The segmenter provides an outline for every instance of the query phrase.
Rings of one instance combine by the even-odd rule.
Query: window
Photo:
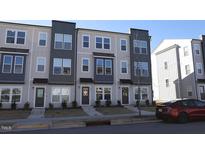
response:
[[[134,43],[134,53],[139,54],[147,54],[147,41],[138,40],[134,40],[133,45]]]
[[[46,46],[47,42],[47,33],[45,32],[40,32],[39,35],[39,46]]]
[[[185,69],[186,75],[190,74],[190,66],[189,65],[185,65]]]
[[[194,51],[196,55],[200,55],[200,45],[198,44],[194,44],[193,47]]]
[[[83,38],[83,48],[89,48],[89,43],[90,39],[88,35],[84,35]]]
[[[22,89],[17,87],[11,87],[13,88],[7,87],[4,88],[4,87],[1,88],[0,86],[0,98],[1,102],[6,103],[12,103],[10,102],[20,103],[21,99],[21,97]]]
[[[169,79],[167,79],[165,80],[166,86],[167,87],[169,87]]]
[[[191,97],[192,95],[192,88],[190,87],[187,88],[187,93],[188,97]]]
[[[96,37],[96,48],[98,49],[102,49],[102,38],[100,37]]]
[[[16,30],[7,30],[6,39],[6,43],[17,44],[25,44],[25,32],[24,31]]]
[[[148,77],[149,76],[148,67],[148,62],[134,62],[134,70],[135,76],[141,76]]]
[[[111,88],[109,87],[97,87],[96,90],[96,100],[105,101],[107,100],[111,100]]]
[[[123,74],[127,74],[128,72],[128,62],[126,61],[121,61],[121,73]]]
[[[105,75],[112,75],[112,61],[110,60],[105,60]]]
[[[52,103],[60,103],[64,102],[68,103],[69,102],[70,90],[67,88],[52,88]]]
[[[55,49],[61,49],[68,50],[72,50],[72,35],[66,34],[57,34],[59,33],[55,34]]]
[[[71,59],[64,59],[58,58],[54,58],[53,67],[53,74],[56,75],[71,75]]]
[[[37,57],[37,64],[36,71],[39,72],[44,72],[45,71],[46,59],[45,57]]]
[[[183,48],[184,50],[184,56],[188,56],[189,55],[189,51],[187,46]]]
[[[197,74],[200,75],[204,74],[202,72],[202,64],[200,63],[196,63]]]
[[[110,49],[110,38],[104,38],[104,49]]]
[[[127,40],[121,39],[120,41],[120,45],[121,51],[127,51]]]
[[[104,37],[96,37],[96,48],[99,49],[110,49],[110,38]]]
[[[167,62],[164,62],[164,69],[167,70],[168,69],[168,65]]]
[[[87,58],[83,58],[82,63],[82,71],[85,72],[89,72],[89,59]]]
[[[96,74],[99,75],[103,75],[104,73],[104,60],[102,59],[96,59]]]
[[[23,67],[24,57],[22,56],[15,56],[14,69],[14,74],[22,74],[23,72]]]
[[[11,73],[12,68],[13,56],[8,55],[4,55],[3,62],[2,73]]]
[[[144,87],[139,87],[141,88],[137,87],[135,89],[135,100],[147,100],[148,98],[148,88]]]

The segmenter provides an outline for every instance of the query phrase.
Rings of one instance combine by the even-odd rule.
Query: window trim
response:
[[[142,99],[142,90],[143,88],[147,89],[147,98],[149,101],[150,95],[149,96],[150,91],[149,93],[149,87],[145,86],[137,86],[133,88],[134,93],[133,91],[134,95],[134,100],[137,101],[137,99],[135,97],[136,92],[135,94],[136,90],[138,91],[138,88],[140,88],[140,101],[147,101],[144,99]]]
[[[103,50],[110,51],[111,49],[112,42],[111,41],[111,37],[104,36],[100,36],[96,35],[95,38],[95,49],[98,50]],[[96,39],[97,37],[102,38],[102,48],[97,48],[96,45]],[[110,48],[109,49],[105,49],[104,46],[104,38],[109,39],[110,43]]]
[[[202,63],[197,62],[196,65],[196,69],[197,75],[203,75],[203,68]],[[199,69],[201,69],[201,73],[198,72]],[[199,68],[199,66],[200,66],[200,67]]]
[[[89,73],[90,71],[90,58],[84,57],[81,59],[81,72],[84,73]],[[88,60],[88,71],[84,71],[83,68],[84,64],[83,66],[83,60]]]
[[[97,92],[97,88],[102,88],[102,98],[103,96],[102,100],[99,101],[106,101],[104,97],[105,92],[104,91],[105,88],[110,88],[110,99],[112,102],[112,86],[95,86],[95,102],[97,98],[96,97]]]
[[[55,33],[54,36],[54,49],[57,50],[67,50],[71,51],[73,48],[73,35],[71,34],[59,33]],[[69,35],[71,36],[71,49],[65,49],[64,46],[65,42],[64,39],[64,35]],[[56,40],[56,34],[58,34],[63,35],[63,37],[62,48],[56,48],[56,42],[55,44]]]
[[[11,55],[3,55],[3,60],[2,69],[2,73],[7,74],[11,74],[12,73],[13,63],[13,56]],[[11,65],[10,72],[4,72],[4,67],[5,63],[3,62],[5,62],[5,58],[6,56],[9,57],[11,57]]]
[[[128,60],[120,60],[120,74],[128,74]],[[127,71],[125,72],[127,73],[123,73],[122,70],[122,63],[125,62],[127,67],[126,68]]]
[[[89,49],[90,47],[90,35],[86,34],[83,34],[81,40],[82,38],[82,48],[85,49]],[[89,47],[84,47],[84,39],[83,41],[84,36],[88,36],[89,37],[88,46]]]
[[[36,72],[39,73],[45,73],[46,67],[46,57],[37,57],[36,60]],[[44,71],[38,71],[38,60],[40,59],[44,59]]]
[[[165,79],[165,86],[166,88],[170,87],[170,83],[169,79]],[[168,81],[168,82],[167,83],[167,81]]]
[[[126,52],[128,51],[127,46],[128,48],[127,43],[128,42],[127,39],[123,39],[121,38],[120,40],[120,51],[125,52]],[[122,40],[126,41],[126,50],[122,50],[121,48],[122,46],[122,42],[121,41],[124,41]]]
[[[8,45],[12,45],[12,44],[21,46],[25,46],[26,45],[27,31],[26,30],[14,29],[6,29],[5,36],[5,44]],[[14,43],[7,43],[7,32],[9,31],[15,31],[15,34]],[[25,33],[25,37],[24,44],[17,44],[17,39],[18,37],[17,36],[18,32],[24,32]]]
[[[133,42],[133,50],[134,54],[146,55],[150,54],[148,52],[148,41],[146,40],[142,40],[134,39]],[[147,46],[146,47],[146,53],[142,53],[142,47],[140,47],[136,46],[137,47],[140,49],[139,53],[137,53],[136,54],[135,49],[135,40],[137,44],[137,41],[144,42],[146,42]]]
[[[13,72],[15,74],[23,74],[24,68],[24,56],[12,56],[15,57],[14,59]],[[15,65],[16,61],[16,57],[22,57],[22,62],[23,62],[21,66],[22,66],[22,69],[20,73],[16,73],[15,70],[16,63]]]
[[[0,100],[1,98],[1,93],[2,89],[10,89],[9,100],[9,102],[3,102],[1,103],[7,104],[11,104],[12,102],[12,95],[13,97],[12,93],[13,89],[17,89],[16,88],[20,89],[21,93],[19,94],[20,96],[20,101],[19,102],[15,102],[15,103],[20,104],[22,103],[22,95],[23,91],[22,93],[23,87],[21,86],[0,86]]]
[[[186,64],[185,67],[185,75],[189,75],[191,72],[191,68],[189,64]],[[187,68],[186,70],[187,67],[186,66],[190,67],[189,68],[189,72],[187,74]]]
[[[48,38],[48,33],[46,32],[39,32],[38,35],[38,47],[47,47],[47,44],[48,40],[47,42]],[[46,36],[46,41],[45,39],[46,43],[45,46],[40,45],[40,36],[41,34],[45,34]]]
[[[96,58],[96,65],[95,63],[96,67],[96,75],[104,75],[105,74],[104,71],[104,59],[102,58]],[[99,74],[97,70],[98,66],[97,65],[97,60],[101,60],[103,64],[102,67],[102,74]]]
[[[112,75],[113,73],[112,74],[113,69],[112,71],[112,64],[113,66],[112,61],[111,59],[103,59],[104,63],[104,75]],[[110,67],[106,67],[106,61],[110,61],[111,62],[111,74],[107,74],[106,72],[106,68],[110,68]]]
[[[150,77],[149,66],[149,62],[145,61],[146,62],[140,61],[134,61],[134,76],[139,77]],[[135,65],[136,67],[135,63],[137,63],[137,65],[139,65],[138,63],[147,63],[147,75],[143,75],[142,70],[145,70],[143,69],[142,69],[138,66],[139,68],[140,73],[139,71],[140,74],[138,76],[136,71],[137,67],[135,70]]]
[[[51,75],[57,75],[57,76],[61,75],[66,76],[71,76],[72,74],[72,59],[68,58],[53,58],[53,74]],[[54,59],[61,59],[62,63],[61,64],[61,74],[55,74],[54,71]],[[71,61],[70,72],[70,74],[64,74],[62,73],[63,71],[63,67],[64,69],[63,65],[63,61],[64,59],[69,60]]]

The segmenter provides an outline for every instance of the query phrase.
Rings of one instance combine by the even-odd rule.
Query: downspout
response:
[[[74,83],[75,87],[74,85],[75,89],[74,99],[76,102],[77,93],[76,95],[77,91],[77,41],[78,31],[76,28],[75,33],[75,51],[74,49],[75,53],[74,61],[75,59],[74,66],[75,64],[74,68],[75,72],[74,77]]]

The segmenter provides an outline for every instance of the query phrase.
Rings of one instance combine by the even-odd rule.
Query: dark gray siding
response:
[[[151,60],[150,43],[150,39],[149,32],[145,30],[133,29],[131,29],[130,40],[130,51],[131,71],[131,79],[133,84],[150,85],[152,84],[151,71]],[[137,62],[148,62],[149,76],[150,77],[139,77],[134,75],[134,64],[135,60]],[[147,41],[147,45],[148,45],[147,49],[147,53],[146,55],[142,54],[138,54],[134,53],[134,47],[133,40],[140,40]]]
[[[109,58],[99,57],[94,57],[94,83],[101,84],[113,84],[114,76],[114,72],[113,67],[114,69],[113,65],[114,63],[113,62],[113,58]],[[98,58],[106,60],[107,59],[111,60],[112,62],[112,75],[97,75],[96,72],[96,59],[98,59]]]
[[[6,53],[2,53],[1,55],[0,53],[0,84],[9,83],[16,83],[23,84],[25,79],[26,62],[26,55],[18,54],[14,54],[8,53],[10,54]],[[13,56],[12,68],[11,73],[2,73],[3,61],[4,54],[5,55],[9,55]],[[21,74],[15,74],[13,73],[14,69],[14,62],[15,60],[14,56],[23,56],[24,58],[23,73]]]
[[[76,42],[75,23],[66,22],[58,21],[52,21],[52,26],[51,45],[50,61],[49,80],[49,84],[74,84],[75,70],[75,64],[76,46]],[[60,58],[71,59],[71,75],[53,75],[53,59],[55,58]],[[54,46],[55,33],[68,34],[72,35],[72,50],[65,50],[55,49]]]
[[[203,58],[204,68],[204,72],[205,70],[205,35],[202,35],[202,52]]]

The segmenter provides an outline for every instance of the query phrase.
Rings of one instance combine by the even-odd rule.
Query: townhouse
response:
[[[59,21],[52,21],[52,26],[46,26],[23,24],[4,22],[0,22],[0,101],[3,105],[3,108],[9,108],[12,102],[16,103],[18,108],[22,108],[27,101],[31,108],[48,108],[50,103],[57,107],[61,107],[61,102],[66,102],[68,106],[71,106],[73,101],[77,102],[79,106],[88,105],[95,105],[96,99],[104,103],[108,100],[114,105],[119,101],[124,105],[135,104],[136,100],[141,99],[141,101],[152,100],[151,56],[150,53],[150,37],[147,30],[134,29],[130,29],[130,33],[122,33],[89,29],[77,28],[75,23]]]
[[[166,101],[178,99],[183,99],[192,98],[196,99],[205,100],[205,89],[204,91],[205,86],[204,61],[205,38],[203,35],[201,39],[173,39],[163,40],[154,51],[152,54],[152,70],[154,74],[153,77],[153,81],[154,99],[161,101]]]

